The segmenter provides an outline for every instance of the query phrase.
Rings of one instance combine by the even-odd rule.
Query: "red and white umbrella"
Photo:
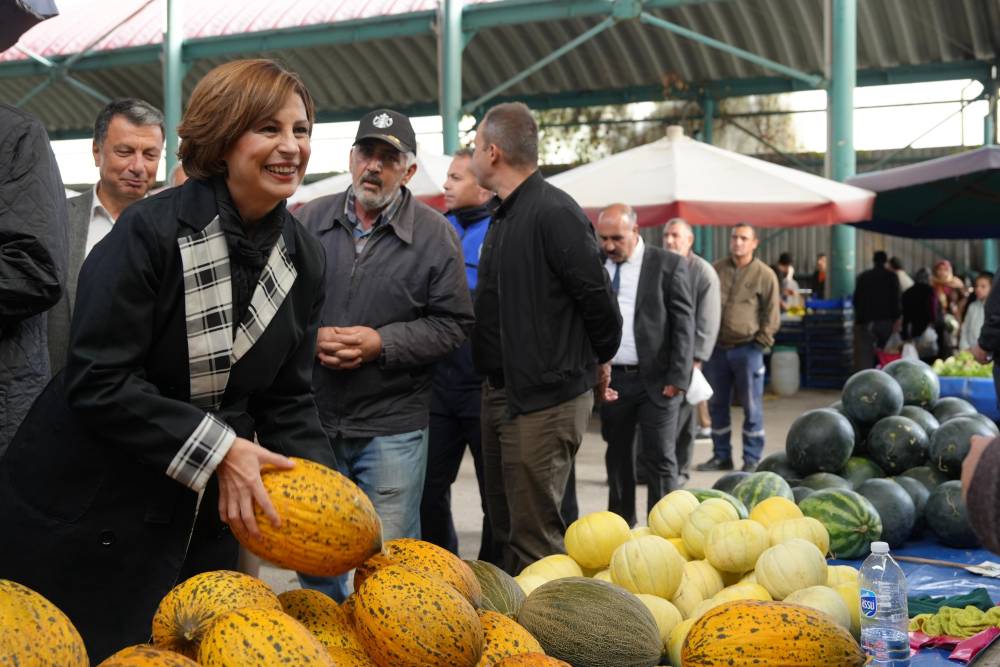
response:
[[[665,138],[553,176],[549,182],[570,194],[584,209],[593,222],[604,207],[617,202],[629,204],[637,211],[640,226],[659,225],[674,217],[680,217],[692,224],[726,226],[744,222],[763,227],[794,227],[856,222],[870,219],[875,195],[869,191],[723,149],[685,137],[680,126],[669,126]]]
[[[445,210],[443,185],[453,156],[429,154],[418,151],[417,158],[417,170],[407,187],[415,197],[432,207],[441,211]],[[293,209],[319,197],[345,191],[352,183],[351,173],[344,173],[301,186],[287,202],[288,207]]]

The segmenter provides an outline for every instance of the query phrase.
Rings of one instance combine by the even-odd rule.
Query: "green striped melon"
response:
[[[746,519],[750,516],[748,510],[744,503],[732,495],[726,492],[714,489],[686,489],[696,496],[701,503],[710,498],[717,498],[722,499],[730,503],[736,509],[740,519]]]
[[[526,597],[519,584],[508,574],[491,563],[478,560],[468,560],[466,561],[479,583],[482,590],[481,609],[500,613],[515,619]]]
[[[872,503],[856,492],[847,489],[835,488],[817,491],[801,501],[799,506],[805,516],[817,519],[825,526],[830,536],[830,551],[834,557],[847,559],[863,557],[869,553],[871,542],[879,540],[882,533],[881,518]]]
[[[850,458],[844,468],[840,471],[837,474],[850,482],[852,487],[855,488],[868,479],[885,477],[885,473],[880,466],[870,459],[863,457],[854,456]]]
[[[766,472],[755,472],[738,484],[733,491],[733,495],[738,499],[750,510],[759,502],[773,496],[780,496],[794,502],[794,495],[789,484],[776,473],[764,471]]]

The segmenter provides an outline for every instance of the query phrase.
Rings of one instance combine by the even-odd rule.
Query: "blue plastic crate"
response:
[[[962,398],[968,401],[981,413],[995,420],[1000,420],[1000,409],[997,405],[997,400],[994,382],[991,378],[957,377],[940,377],[941,396],[952,396]]]
[[[806,299],[806,309],[823,310],[831,310],[853,308],[853,302],[851,297],[845,297],[837,299]]]

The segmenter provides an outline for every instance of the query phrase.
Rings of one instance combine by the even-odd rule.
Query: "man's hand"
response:
[[[673,385],[667,385],[662,389],[662,394],[668,398],[672,398],[681,394],[684,391],[680,389]]]
[[[984,451],[990,444],[994,442],[994,438],[976,435],[972,437],[970,443],[970,450],[963,461],[961,474],[962,496],[964,502],[966,501],[966,497],[974,475],[975,471]]]
[[[693,368],[696,369],[701,370],[703,362],[699,360],[694,360],[693,363]]]
[[[382,349],[382,342],[379,333],[372,328],[360,326],[350,327],[320,327],[317,338],[317,357],[323,366],[335,370],[350,370],[358,368],[363,364],[379,359]]]
[[[981,348],[977,342],[971,349],[972,354],[978,363],[983,364],[987,364],[992,358],[992,354]]]
[[[618,392],[610,387],[611,375],[611,367],[610,363],[598,365],[598,373],[597,384],[594,390],[596,399],[598,403],[607,402],[615,402],[618,398]]]
[[[219,482],[219,496],[218,507],[220,519],[227,524],[240,524],[247,533],[258,539],[260,535],[254,512],[254,501],[258,505],[274,527],[280,527],[281,521],[263,485],[260,473],[261,468],[267,464],[283,469],[291,469],[295,463],[283,456],[266,449],[248,440],[237,437],[216,470]]]

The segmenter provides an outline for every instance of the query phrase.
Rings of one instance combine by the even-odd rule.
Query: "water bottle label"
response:
[[[876,615],[878,607],[877,595],[873,590],[862,588],[860,591],[860,610],[863,616],[871,618]]]

